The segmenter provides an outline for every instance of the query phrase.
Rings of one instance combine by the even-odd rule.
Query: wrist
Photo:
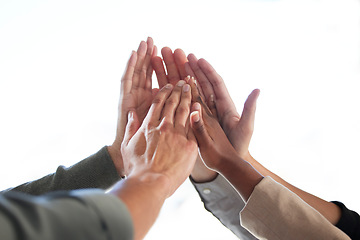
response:
[[[121,145],[118,145],[115,141],[112,145],[108,146],[107,145],[107,149],[111,159],[112,160],[116,170],[120,177],[122,177],[126,175],[124,169],[123,160],[122,162],[122,157],[120,149]]]
[[[132,173],[126,178],[127,182],[129,180],[133,182],[138,186],[142,186],[149,190],[156,195],[156,197],[161,199],[163,198],[165,199],[172,195],[171,181],[168,177],[164,175],[159,173],[145,172],[140,172],[136,173]]]

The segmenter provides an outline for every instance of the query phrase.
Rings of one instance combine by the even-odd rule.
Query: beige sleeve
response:
[[[255,188],[245,207],[240,213],[240,224],[246,229],[260,239],[272,239],[270,240],[290,239],[294,240],[315,239],[341,240],[350,239],[346,234],[333,225],[323,216],[294,193],[289,190],[269,177],[265,177]]]

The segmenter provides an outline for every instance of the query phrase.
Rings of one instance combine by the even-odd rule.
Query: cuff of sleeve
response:
[[[104,194],[104,191],[95,189],[88,189],[84,190],[71,191],[71,194],[73,197],[80,198],[92,207],[99,217],[102,222],[102,225],[106,227],[106,229],[109,234],[109,239],[118,239],[121,235],[121,239],[128,240],[132,240],[134,233],[133,225],[131,216],[125,204],[120,200],[114,196],[110,194]]]
[[[218,174],[218,175],[213,181],[202,183],[197,183],[193,181],[190,176],[190,179],[195,188],[198,192],[204,202],[215,202],[221,199],[227,198],[230,199],[234,199],[238,201],[237,199],[241,198],[239,194],[237,192],[232,186],[222,175]]]

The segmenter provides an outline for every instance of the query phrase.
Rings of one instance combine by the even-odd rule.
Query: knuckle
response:
[[[166,100],[166,105],[174,106],[178,104],[178,103],[177,99],[175,99],[171,97]]]
[[[184,115],[189,113],[190,110],[188,106],[186,106],[180,105],[177,109],[177,114],[182,114],[180,115],[184,114]]]

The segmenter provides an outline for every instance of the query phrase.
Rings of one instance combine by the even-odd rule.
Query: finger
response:
[[[150,90],[148,89],[152,89],[152,77],[154,69],[153,68],[152,63],[151,63],[153,58],[157,55],[157,48],[158,47],[154,46],[151,58],[150,59],[150,65],[149,63],[146,75],[146,80],[145,89]]]
[[[185,83],[185,81],[184,80],[180,80],[176,85],[173,90],[171,94],[166,101],[165,104],[161,118],[162,119],[164,118],[169,122],[173,124],[174,122],[175,111],[179,105],[181,95],[182,91],[182,88]]]
[[[214,92],[213,87],[211,83],[207,77],[204,73],[202,69],[199,67],[198,60],[195,56],[194,54],[189,54],[188,57],[189,63],[191,68],[195,74],[203,93],[206,101],[213,93],[214,96]]]
[[[175,63],[180,76],[180,79],[183,79],[188,75],[185,69],[185,63],[189,62],[188,61],[186,56],[183,50],[181,49],[176,49],[173,54]]]
[[[217,119],[218,119],[217,111],[216,106],[215,99],[214,95],[210,95],[210,96],[207,102],[207,106],[208,106],[213,116]]]
[[[259,96],[260,92],[260,90],[258,89],[254,89],[250,94],[245,102],[241,118],[239,123],[242,127],[244,129],[248,129],[252,133],[254,125],[256,108],[256,102]]]
[[[212,115],[212,114],[209,108],[205,102],[203,97],[202,96],[199,92],[199,88],[196,86],[198,86],[195,82],[194,78],[191,78],[189,82],[190,87],[191,85],[192,101],[194,102],[198,102],[203,107],[205,111],[208,115]]]
[[[174,124],[175,122],[175,128],[177,129],[181,129],[185,130],[187,120],[188,120],[190,112],[191,98],[191,89],[189,84],[185,84],[184,86],[183,84],[180,102],[176,110]]]
[[[160,89],[154,98],[152,104],[146,117],[144,121],[146,121],[149,123],[155,123],[157,124],[161,116],[162,110],[164,106],[166,100],[171,93],[173,88],[174,87],[170,84],[166,84],[162,89]]]
[[[140,123],[138,119],[137,115],[135,111],[129,111],[128,116],[128,121],[126,126],[125,133],[123,141],[124,141],[125,145],[129,145],[128,144],[131,139],[135,134],[139,128],[140,127]]]
[[[165,70],[163,61],[161,57],[157,56],[156,56],[152,58],[152,66],[155,71],[158,83],[160,89],[164,87],[168,82],[167,75]]]
[[[123,96],[131,91],[132,86],[133,82],[133,76],[136,63],[137,59],[137,53],[134,51],[132,51],[131,55],[127,63],[127,65],[124,73],[121,79],[121,85],[120,94]]]
[[[205,126],[205,124],[202,117],[201,111],[201,107],[199,103],[194,103],[192,107],[192,111],[190,115],[190,124],[199,146],[200,150],[204,147],[210,146],[211,142],[211,138]]]
[[[176,65],[174,57],[172,51],[169,47],[166,47],[162,48],[161,52],[164,62],[166,66],[168,76],[167,74],[167,76],[168,82],[174,85],[178,82],[181,78]]]
[[[154,47],[154,43],[152,38],[150,37],[148,37],[146,42],[147,46],[145,57],[143,61],[142,68],[142,72],[140,76],[139,85],[139,87],[144,88],[147,84],[148,76],[150,69],[152,72],[151,64],[151,60],[153,56]]]
[[[147,73],[143,71],[144,61],[146,56],[147,50],[147,44],[145,41],[141,41],[141,42],[138,48],[137,53],[138,57],[134,71],[133,82],[133,87],[140,87],[140,80],[145,78],[145,73]]]
[[[186,62],[184,65],[185,70],[186,74],[192,77],[196,77],[195,73],[193,71],[190,66],[189,62]]]
[[[205,75],[208,80],[211,84],[214,92],[217,98],[227,98],[231,99],[227,89],[223,80],[221,77],[209,63],[204,59],[199,59],[198,61],[198,65],[199,67]]]

